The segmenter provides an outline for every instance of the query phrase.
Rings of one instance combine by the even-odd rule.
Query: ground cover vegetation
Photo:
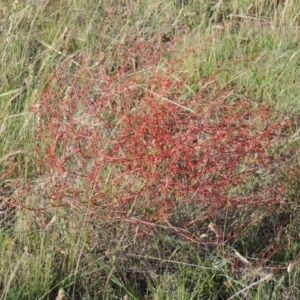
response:
[[[157,1],[90,1],[84,0],[0,1],[0,67],[0,168],[1,226],[0,299],[299,299],[299,276],[299,123],[299,6],[298,1]]]

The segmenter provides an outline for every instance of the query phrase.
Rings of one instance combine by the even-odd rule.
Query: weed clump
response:
[[[219,86],[215,75],[199,83],[195,91],[188,86],[191,78],[182,71],[186,57],[194,50],[187,50],[184,54],[175,53],[172,47],[173,41],[164,42],[159,40],[149,42],[142,40],[132,41],[113,50],[104,57],[101,51],[92,57],[82,54],[67,61],[50,76],[47,87],[40,102],[33,104],[32,110],[36,117],[35,154],[44,184],[36,184],[36,179],[27,185],[27,196],[23,198],[19,196],[18,205],[27,208],[41,210],[60,206],[89,208],[91,214],[101,214],[108,220],[112,219],[144,225],[138,228],[144,233],[152,226],[162,223],[180,235],[196,243],[218,243],[221,235],[228,241],[242,232],[266,211],[282,205],[287,183],[278,174],[286,171],[287,156],[282,155],[281,148],[285,144],[292,121],[288,118],[282,120],[279,114],[266,105],[255,104],[234,94],[234,90],[225,90]],[[211,221],[218,224],[218,230],[204,240],[199,236]],[[235,221],[243,214],[243,223]]]

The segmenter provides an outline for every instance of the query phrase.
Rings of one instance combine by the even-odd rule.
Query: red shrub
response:
[[[252,212],[261,208],[266,209],[281,202],[285,189],[285,184],[277,175],[285,159],[276,148],[285,141],[284,130],[290,125],[289,121],[277,122],[278,116],[268,106],[251,104],[248,100],[235,97],[232,91],[225,91],[219,88],[217,80],[213,77],[208,80],[193,94],[185,88],[189,83],[180,72],[185,56],[178,60],[171,60],[173,56],[164,44],[139,41],[126,51],[121,47],[107,54],[107,59],[78,57],[79,67],[70,61],[56,71],[50,78],[40,105],[34,105],[33,109],[39,123],[34,142],[39,165],[48,179],[48,186],[38,189],[33,183],[29,190],[33,193],[45,197],[40,202],[41,207],[92,205],[95,212],[97,207],[109,218],[120,218],[129,221],[150,222],[154,224],[162,220],[179,233],[189,238],[188,232],[175,229],[172,224],[182,228],[222,217],[222,212]],[[19,202],[24,207],[29,205]]]

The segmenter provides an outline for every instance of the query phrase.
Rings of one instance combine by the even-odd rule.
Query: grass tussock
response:
[[[298,56],[299,18],[297,1],[172,1],[38,1],[23,1],[1,1],[0,6],[0,66],[0,170],[0,241],[2,257],[0,264],[0,299],[299,299],[299,215],[299,113]]]

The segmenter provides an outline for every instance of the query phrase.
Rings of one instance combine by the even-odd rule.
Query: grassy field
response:
[[[300,4],[297,0],[241,1],[170,0],[108,1],[70,0],[0,0],[0,254],[0,299],[299,299],[300,223],[299,214],[300,174],[300,131],[299,70]]]

